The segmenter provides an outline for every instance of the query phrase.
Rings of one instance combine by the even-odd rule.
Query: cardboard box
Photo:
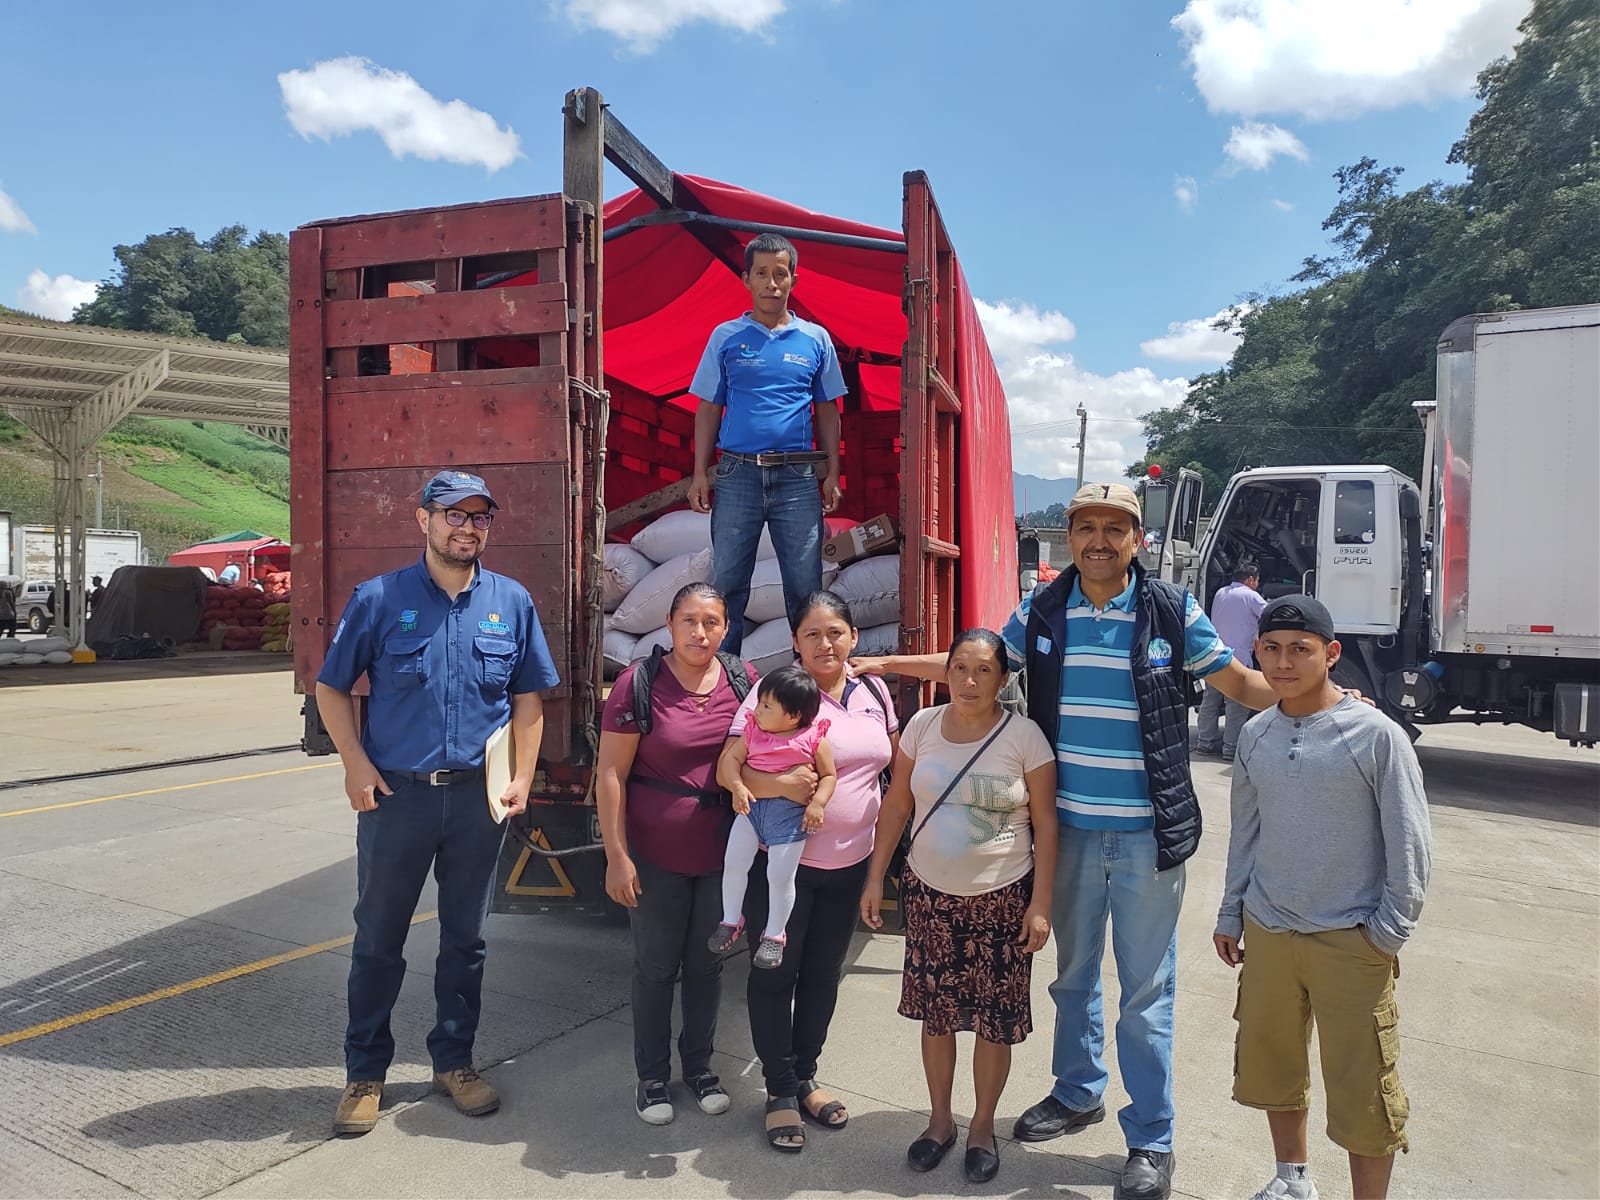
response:
[[[898,532],[893,519],[889,514],[881,514],[825,540],[822,547],[822,557],[825,562],[843,566],[874,554],[894,552],[898,546]]]

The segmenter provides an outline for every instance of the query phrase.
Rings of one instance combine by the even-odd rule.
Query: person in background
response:
[[[675,1118],[669,1084],[672,1072],[672,1022],[675,994],[681,998],[682,1028],[677,1042],[683,1080],[703,1113],[726,1113],[732,1100],[710,1067],[721,997],[722,960],[706,944],[720,917],[724,852],[733,813],[714,777],[728,727],[756,676],[746,664],[738,663],[746,686],[739,690],[717,651],[727,626],[727,603],[714,586],[704,582],[687,584],[674,596],[667,619],[673,647],[658,660],[650,687],[649,730],[642,730],[633,706],[636,678],[648,663],[633,663],[615,681],[604,710],[597,765],[596,798],[607,861],[607,894],[628,911],[634,953],[631,998],[636,1076],[634,1107],[640,1119],[655,1126]]]
[[[1003,641],[989,629],[970,629],[957,636],[946,658],[950,703],[923,709],[911,717],[902,736],[889,791],[882,805],[868,877],[861,900],[861,917],[870,928],[879,929],[884,876],[910,817],[913,831],[899,893],[905,924],[905,957],[899,1013],[921,1023],[921,1051],[932,1111],[926,1131],[906,1150],[909,1166],[923,1173],[937,1166],[957,1138],[952,1102],[958,1032],[973,1032],[974,1113],[969,1127],[964,1172],[969,1182],[988,1183],[999,1169],[994,1116],[1010,1070],[1012,1048],[1032,1031],[1030,990],[1032,959],[1048,939],[1057,844],[1054,753],[1037,726],[1004,710],[997,698],[1009,675]]]
[[[315,688],[318,711],[345,767],[345,793],[356,814],[357,886],[345,1046],[347,1083],[335,1113],[335,1132],[358,1135],[374,1128],[395,1046],[389,1019],[406,973],[404,947],[430,867],[437,883],[439,949],[434,969],[436,1023],[428,1038],[434,1090],[449,1094],[460,1112],[477,1117],[497,1110],[500,1097],[472,1066],[486,952],[484,932],[504,830],[487,805],[484,765],[487,738],[509,722],[515,746],[514,774],[500,799],[512,814],[523,811],[535,773],[543,729],[542,693],[559,682],[533,602],[523,585],[480,566],[498,506],[478,475],[446,469],[426,483],[414,519],[426,547],[418,563],[357,585],[337,626]],[[370,682],[365,729],[361,729],[350,689],[365,674]]]
[[[841,1130],[849,1120],[845,1106],[816,1081],[820,1057],[836,1005],[840,977],[858,916],[881,800],[879,775],[890,763],[898,738],[898,722],[881,681],[852,678],[846,663],[860,636],[847,603],[830,591],[818,591],[803,603],[793,637],[800,664],[822,691],[821,712],[830,722],[828,737],[839,781],[819,829],[807,837],[796,877],[796,902],[785,928],[786,950],[778,968],[748,972],[747,1004],[753,1043],[761,1062],[767,1094],[766,1137],[776,1151],[796,1154],[805,1147],[801,1113],[826,1129]],[[741,777],[754,797],[784,796],[800,805],[808,805],[817,782],[815,772],[799,767],[797,778],[754,772],[746,766]],[[751,951],[756,953],[767,918],[766,855],[762,852],[751,869],[744,914]],[[750,694],[731,724],[729,744],[743,733],[758,698]]]
[[[237,584],[241,576],[241,567],[236,563],[230,562],[225,565],[219,576],[219,582],[225,586],[233,587]]]
[[[1413,932],[1424,903],[1431,862],[1431,826],[1419,763],[1403,727],[1334,686],[1329,676],[1342,651],[1327,608],[1307,595],[1275,599],[1260,616],[1256,658],[1280,702],[1248,725],[1239,741],[1231,795],[1232,818],[1225,886],[1213,942],[1223,963],[1240,969],[1233,1097],[1243,1105],[1266,1110],[1276,1161],[1276,1172],[1254,1200],[1314,1200],[1318,1193],[1308,1167],[1309,1041],[1315,1024],[1325,1087],[1328,1137],[1347,1151],[1355,1200],[1381,1200],[1387,1193],[1395,1150],[1407,1149],[1408,1101],[1396,1070],[1400,1044],[1394,990],[1399,954]]]
[[[105,588],[101,576],[92,576],[92,586],[86,600],[87,610],[91,615],[98,609],[105,595]]]
[[[15,637],[17,630],[16,605],[16,597],[13,588],[8,584],[0,583],[0,636]]]
[[[847,391],[830,334],[824,329],[789,312],[788,303],[798,272],[798,252],[788,238],[763,232],[746,245],[744,282],[753,300],[750,312],[716,327],[688,389],[700,400],[695,419],[694,466],[688,501],[695,512],[710,512],[715,581],[728,600],[731,621],[723,648],[737,654],[742,644],[743,616],[763,526],[769,529],[779,564],[789,626],[795,629],[803,601],[821,586],[823,514],[834,510],[840,500],[840,410],[837,402]],[[712,477],[712,449],[721,449]]]
[[[1260,594],[1260,568],[1253,560],[1243,560],[1236,565],[1231,581],[1215,593],[1210,612],[1211,621],[1222,641],[1233,653],[1236,661],[1247,667],[1254,667],[1253,651],[1257,621],[1267,602]],[[1240,732],[1255,711],[1208,684],[1199,710],[1196,752],[1220,755],[1226,761],[1232,761]],[[1219,733],[1219,721],[1225,714],[1226,722]]]

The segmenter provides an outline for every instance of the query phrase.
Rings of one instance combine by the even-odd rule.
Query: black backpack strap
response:
[[[864,674],[852,677],[861,682],[878,701],[883,710],[883,718],[887,730],[889,721],[890,703],[885,686],[879,678],[873,675]]]
[[[744,661],[734,654],[719,650],[716,656],[723,668],[725,675],[737,701],[742,703],[748,694],[751,686],[748,669]]]
[[[632,713],[636,732],[642,736],[650,733],[653,727],[653,718],[651,710],[651,698],[654,681],[660,669],[666,651],[664,647],[656,645],[647,659],[641,661],[636,665],[632,681]]]

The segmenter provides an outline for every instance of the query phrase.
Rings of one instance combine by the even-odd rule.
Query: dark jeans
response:
[[[721,919],[721,872],[687,876],[666,870],[635,854],[634,860],[642,890],[637,907],[628,910],[634,949],[632,992],[635,1064],[639,1080],[666,1081],[671,1078],[671,1024],[675,990],[681,994],[682,1024],[677,1046],[684,1079],[709,1073],[721,993],[722,957],[708,949],[708,942]]]
[[[358,813],[357,842],[358,898],[354,913],[356,928],[348,985],[349,1022],[345,1044],[348,1080],[383,1080],[395,1050],[389,1020],[405,974],[404,945],[421,891],[431,866],[437,883],[439,946],[434,975],[436,1022],[426,1041],[435,1071],[444,1072],[471,1064],[486,950],[483,936],[504,829],[489,817],[482,779],[441,787],[389,778],[394,794],[380,798],[377,810]]]
[[[798,1095],[800,1082],[814,1078],[836,1003],[843,965],[859,914],[859,902],[871,860],[831,871],[803,865],[798,869],[796,903],[786,927],[787,941],[781,966],[772,970],[750,969],[747,1003],[754,1047],[762,1062],[767,1094],[777,1097]],[[767,855],[761,851],[751,869],[744,910],[752,954],[766,923],[768,904]]]
[[[711,524],[715,584],[726,596],[729,624],[721,649],[737,655],[742,647],[743,619],[763,526],[769,529],[778,560],[788,618],[792,629],[804,599],[821,587],[823,513],[816,463],[763,467],[726,455],[717,462]]]

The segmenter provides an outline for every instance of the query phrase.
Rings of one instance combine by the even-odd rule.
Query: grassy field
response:
[[[163,561],[169,553],[200,540],[246,527],[287,539],[289,532],[288,497],[288,459],[286,451],[235,426],[133,417],[122,421],[98,447],[104,463],[103,506],[106,526],[141,530],[150,561]],[[54,460],[45,445],[15,421],[0,414],[0,511],[10,511],[17,523],[48,523],[51,518]],[[94,505],[94,486],[90,485],[89,504]]]

